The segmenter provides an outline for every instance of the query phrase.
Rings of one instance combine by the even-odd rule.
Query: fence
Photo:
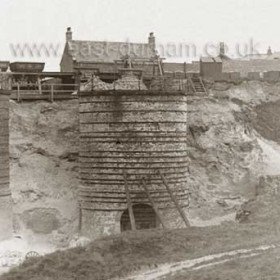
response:
[[[11,98],[16,100],[19,102],[23,100],[30,100],[34,99],[43,100],[48,100],[52,102],[56,99],[69,99],[76,98],[76,96],[72,96],[78,91],[78,84],[49,84],[27,83],[16,83],[11,85]]]

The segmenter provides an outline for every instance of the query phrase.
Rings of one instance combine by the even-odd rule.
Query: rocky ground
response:
[[[71,234],[77,230],[78,216],[77,194],[78,180],[78,112],[77,101],[60,102],[51,104],[47,102],[17,103],[11,101],[10,138],[11,180],[11,188],[14,205],[14,233],[33,243],[38,239],[57,246],[65,246],[68,242]]]
[[[280,155],[279,144],[273,140],[278,130],[277,125],[280,121],[277,106],[271,108],[272,104],[279,102],[280,98],[279,84],[269,84],[262,82],[244,82],[238,85],[221,83],[213,85],[208,97],[189,97],[188,106],[188,119],[189,129],[187,137],[190,149],[189,154],[189,177],[192,196],[192,203],[188,213],[195,225],[207,225],[219,221],[218,217],[232,218],[230,214],[236,212],[243,203],[255,196],[255,190],[262,176],[276,176],[280,174]],[[262,124],[259,119],[263,120]]]

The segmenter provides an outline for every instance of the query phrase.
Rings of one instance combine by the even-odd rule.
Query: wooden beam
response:
[[[17,85],[17,102],[20,102],[20,86],[18,82]]]
[[[178,200],[176,198],[172,192],[172,191],[169,186],[164,176],[160,170],[159,173],[166,188],[169,194],[177,209],[181,216],[184,221],[185,225],[188,227],[190,227],[190,224],[185,214],[185,213],[179,204]]]
[[[37,77],[38,87],[40,96],[42,94],[42,90],[41,79],[40,77]]]
[[[54,86],[52,83],[51,87],[50,98],[50,102],[53,103],[54,101]]]
[[[1,72],[1,75],[15,76],[20,75],[34,76],[49,77],[56,77],[67,76],[72,77],[70,76],[75,76],[76,73],[74,72],[40,72],[36,73],[32,72]]]
[[[131,227],[132,231],[135,231],[136,229],[135,217],[134,216],[133,208],[130,195],[129,189],[127,181],[127,175],[125,171],[123,173],[124,179],[124,183],[125,187],[126,195],[128,206],[129,215],[130,219]]]
[[[167,228],[166,227],[164,223],[160,213],[151,195],[147,186],[144,177],[142,180],[142,184],[145,191],[151,204],[152,204],[152,206],[159,220],[162,225],[163,229]]]

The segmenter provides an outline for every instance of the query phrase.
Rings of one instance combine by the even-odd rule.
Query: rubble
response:
[[[95,76],[86,83],[82,85],[81,86],[80,90],[83,91],[102,90],[100,91],[113,90],[147,90],[147,88],[143,82],[143,81],[138,79],[133,73],[127,72],[122,76],[122,77],[113,83],[108,83],[104,82],[97,76]]]
[[[143,81],[138,79],[133,73],[128,72],[124,74],[121,79],[117,80],[115,83],[115,89],[118,90],[147,90],[147,88],[143,82]]]
[[[102,81],[98,76],[94,75],[87,83],[81,85],[81,86],[80,90],[83,91],[102,90],[113,90],[113,84],[107,83]]]

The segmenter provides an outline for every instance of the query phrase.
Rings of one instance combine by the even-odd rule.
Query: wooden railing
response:
[[[52,102],[56,99],[72,99],[77,98],[77,92],[80,87],[76,84],[49,84],[27,83],[14,83],[11,87],[11,98],[16,100],[19,102],[23,100],[48,100]]]

